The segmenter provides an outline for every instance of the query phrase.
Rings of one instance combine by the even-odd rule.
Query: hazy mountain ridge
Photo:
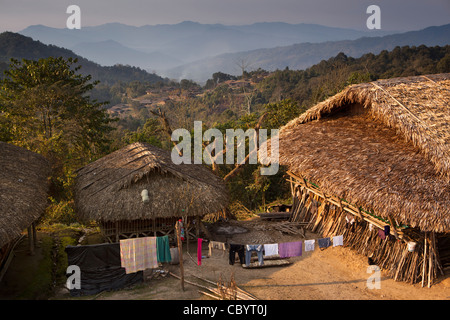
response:
[[[398,46],[442,46],[450,44],[450,24],[441,26],[426,28],[422,30],[377,37],[364,37],[354,40],[332,41],[320,43],[303,43],[264,49],[258,49],[244,52],[223,54],[212,58],[204,59],[168,70],[159,74],[174,79],[188,78],[200,82],[206,81],[211,74],[218,71],[238,76],[242,71],[240,67],[244,61],[248,71],[260,68],[265,70],[272,71],[279,69],[289,68],[295,70],[305,69],[321,61],[337,55],[342,52],[349,56],[357,58],[367,53],[377,54],[384,50],[391,50]]]
[[[19,33],[33,38],[47,44],[52,44],[73,50],[77,54],[83,55],[102,65],[114,63],[130,64],[139,67],[160,70],[220,54],[290,45],[295,43],[310,42],[315,43],[333,40],[349,40],[367,36],[385,35],[391,32],[383,31],[362,31],[340,28],[335,28],[312,24],[291,24],[279,22],[265,22],[239,26],[231,26],[220,24],[201,24],[196,22],[187,21],[177,24],[144,25],[139,27],[126,25],[118,23],[112,23],[91,27],[83,27],[79,30],[60,29],[47,27],[40,25],[28,27]],[[95,46],[94,42],[103,43],[107,41],[113,41],[129,49],[130,56],[118,56],[111,52],[106,57],[104,52],[99,45]],[[148,56],[149,61],[134,60],[132,52],[136,55],[136,50],[140,55],[156,53],[170,65],[160,65],[156,62],[151,61],[152,56]]]

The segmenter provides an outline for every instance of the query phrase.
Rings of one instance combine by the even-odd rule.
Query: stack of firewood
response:
[[[305,235],[303,227],[304,227],[309,223],[299,222],[281,221],[283,222],[276,222],[268,224],[255,225],[253,228],[257,230],[265,231],[268,230],[277,230],[283,233],[298,235],[304,236]]]
[[[232,274],[229,282],[223,281],[221,275],[217,283],[194,275],[192,276],[207,283],[209,285],[204,285],[200,284],[184,279],[184,282],[196,286],[200,288],[199,292],[211,298],[218,300],[258,300],[255,296],[243,290],[237,286]],[[168,273],[176,278],[180,279],[180,277],[170,272]]]

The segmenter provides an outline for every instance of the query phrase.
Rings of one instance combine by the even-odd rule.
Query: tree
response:
[[[75,65],[78,60],[70,58],[66,59],[49,57],[35,61],[23,59],[21,62],[12,58],[9,69],[5,73],[6,78],[0,81],[0,124],[3,129],[0,133],[0,137],[4,140],[42,154],[50,160],[55,170],[53,178],[67,180],[69,175],[78,167],[85,164],[101,154],[107,147],[107,133],[113,129],[110,125],[111,120],[103,107],[104,103],[91,100],[88,94],[98,82],[91,82],[91,76],[84,76],[76,73],[81,67]]]
[[[306,111],[306,107],[299,107],[297,103],[290,99],[286,99],[276,103],[270,103],[264,106],[267,113],[267,116],[265,122],[265,128],[272,129],[278,129],[285,125],[291,120],[299,116],[302,112]]]

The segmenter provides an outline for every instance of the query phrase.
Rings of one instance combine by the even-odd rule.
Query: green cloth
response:
[[[169,237],[166,235],[167,236],[157,237],[157,261],[162,263],[163,262],[171,262],[171,256],[169,242]]]

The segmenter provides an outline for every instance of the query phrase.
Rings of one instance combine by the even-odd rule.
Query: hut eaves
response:
[[[350,86],[338,94],[315,106],[282,128],[279,135],[280,151],[279,164],[288,166],[289,170],[319,185],[324,192],[335,195],[386,218],[390,216],[397,220],[425,231],[450,232],[450,113],[448,108],[450,97],[450,74],[441,74],[383,80]]]
[[[17,146],[4,142],[0,142],[0,247],[16,239],[20,234],[43,214],[47,205],[48,177],[50,174],[50,165],[44,157],[38,154]]]

